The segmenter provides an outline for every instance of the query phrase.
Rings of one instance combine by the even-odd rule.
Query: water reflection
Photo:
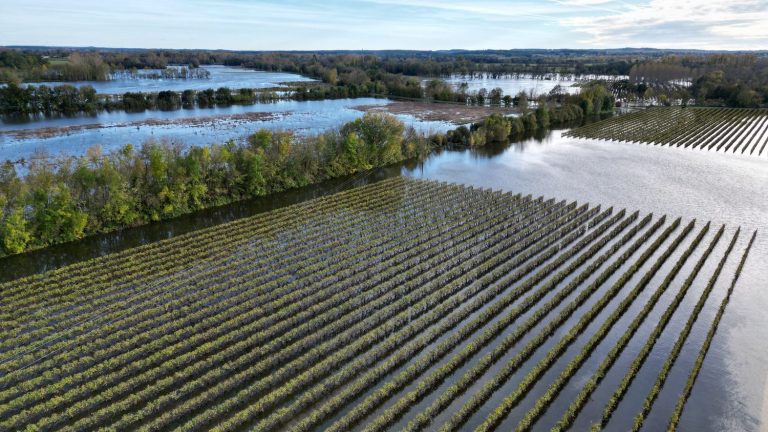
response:
[[[123,111],[103,112],[94,117],[81,116],[68,118],[56,118],[22,125],[0,124],[0,160],[12,160],[29,159],[41,151],[51,155],[80,156],[90,147],[98,144],[107,151],[117,149],[128,143],[138,145],[150,139],[176,142],[186,145],[206,145],[224,142],[231,139],[240,140],[259,129],[288,130],[301,134],[320,133],[361,117],[364,113],[355,107],[382,105],[390,103],[388,99],[367,98],[307,101],[286,101],[250,105],[169,111],[147,111],[140,113],[127,113]],[[456,126],[448,122],[420,120],[410,114],[395,114],[408,126],[412,126],[422,133],[443,132]]]
[[[291,190],[261,198],[236,202],[228,205],[208,209],[168,220],[106,234],[92,236],[79,241],[51,246],[43,249],[0,259],[0,282],[9,280],[61,267],[70,264],[173,237],[204,228],[249,216],[345,190],[377,182],[388,178],[400,176],[401,165],[377,169],[370,172],[336,179],[312,186]],[[409,162],[406,167],[415,167],[414,162]]]
[[[375,171],[372,175],[338,180],[257,200],[242,202],[175,219],[0,260],[0,279],[6,280],[188,232],[333,192],[342,188],[400,175],[579,201],[697,219],[743,227],[745,238],[757,227],[760,234],[724,317],[684,416],[681,430],[751,430],[760,420],[768,368],[768,339],[759,336],[768,326],[768,268],[768,200],[764,198],[768,179],[768,160],[741,155],[563,137],[560,130],[512,144],[470,149],[450,149],[436,153],[421,163],[414,161]],[[701,325],[708,325],[712,317],[703,315]]]
[[[99,94],[121,94],[127,92],[157,92],[165,90],[183,91],[189,89],[194,90],[215,89],[221,87],[238,88],[264,88],[281,87],[281,83],[300,82],[310,82],[315,80],[297,74],[278,72],[268,72],[229,66],[213,65],[200,67],[210,72],[209,79],[170,79],[122,78],[106,81],[51,82],[35,83],[28,84],[36,86],[45,85],[51,87],[64,84],[80,87],[85,85],[92,86]]]
[[[561,131],[554,131],[543,139],[533,138],[500,150],[493,148],[491,157],[484,149],[446,151],[432,157],[415,169],[403,168],[403,174],[411,177],[440,180],[523,193],[576,200],[689,218],[727,224],[730,228],[743,227],[743,237],[748,238],[755,228],[759,230],[758,238],[727,309],[685,412],[680,430],[718,431],[723,430],[755,430],[768,422],[768,410],[763,412],[763,400],[768,397],[768,339],[759,336],[768,326],[768,265],[768,200],[765,193],[768,182],[768,159],[739,155],[628,143],[564,138]],[[713,316],[704,314],[701,325],[707,327]],[[722,278],[730,283],[732,273]]]
[[[612,80],[627,78],[622,76],[594,75],[588,75],[578,76],[570,75],[548,74],[542,77],[536,77],[524,74],[499,77],[495,78],[482,74],[478,76],[470,76],[454,75],[442,79],[457,89],[466,84],[465,90],[470,93],[476,92],[484,88],[489,91],[495,88],[501,88],[504,94],[513,96],[522,91],[535,97],[548,93],[559,85],[561,93],[576,94],[580,91],[579,83],[597,79]],[[421,80],[424,84],[432,78]]]

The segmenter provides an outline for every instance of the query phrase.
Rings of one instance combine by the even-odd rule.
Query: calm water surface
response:
[[[616,206],[727,224],[731,227],[741,226],[744,230],[734,256],[740,254],[753,230],[759,229],[758,237],[714,340],[688,405],[699,409],[686,409],[680,430],[762,430],[768,426],[768,339],[762,336],[768,326],[768,184],[768,158],[762,158],[628,143],[564,138],[561,131],[554,131],[542,140],[532,139],[499,151],[450,151],[434,156],[415,169],[403,169],[404,175],[473,185]],[[712,311],[721,298],[716,292],[708,303]],[[733,273],[721,275],[722,280],[729,282]],[[713,314],[701,314],[710,323]]]
[[[208,79],[152,79],[140,78],[136,79],[124,78],[104,81],[55,82],[33,83],[28,84],[33,86],[46,85],[50,87],[67,84],[79,87],[90,84],[99,94],[121,94],[127,92],[157,92],[165,90],[183,91],[188,89],[201,90],[212,88],[227,87],[234,89],[245,88],[261,88],[282,87],[281,83],[306,82],[315,81],[310,78],[295,74],[279,72],[269,72],[233,67],[213,65],[215,66],[200,66],[211,73]]]
[[[570,75],[549,75],[544,78],[535,78],[531,76],[519,75],[521,76],[510,76],[499,78],[492,78],[487,76],[473,77],[457,75],[441,79],[458,89],[462,83],[467,83],[469,92],[475,92],[483,88],[489,91],[497,87],[503,90],[504,95],[515,95],[522,91],[537,96],[548,93],[557,85],[561,86],[563,92],[570,94],[576,94],[581,90],[577,83],[587,80],[599,79],[603,78],[610,79],[614,79],[617,77],[611,77],[595,75],[586,75],[577,77]],[[426,83],[430,79],[424,79],[422,83]]]
[[[107,151],[117,149],[128,143],[138,145],[148,140],[166,140],[187,145],[206,145],[224,142],[231,139],[242,140],[258,129],[289,130],[301,134],[320,133],[361,117],[364,113],[354,107],[368,105],[384,105],[390,103],[388,99],[366,98],[308,101],[282,101],[271,103],[223,107],[186,109],[171,111],[146,111],[141,113],[103,112],[93,117],[58,118],[20,124],[0,124],[0,160],[10,160],[29,159],[42,152],[52,155],[76,156],[85,154],[88,148],[98,144]],[[409,114],[397,114],[400,120],[422,132],[443,132],[456,127],[449,122],[420,120]],[[52,137],[16,137],[13,131],[29,131],[42,128],[57,128]],[[268,118],[257,120],[232,119],[227,117],[250,113],[270,114]],[[149,120],[169,121],[169,124],[139,124]],[[63,129],[72,126],[86,127],[81,130]],[[190,119],[196,119],[191,123],[178,123]]]

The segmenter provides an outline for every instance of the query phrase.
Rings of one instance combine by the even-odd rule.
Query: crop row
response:
[[[194,285],[201,281],[205,281],[205,279],[198,279],[190,282],[185,277],[179,281],[179,285],[167,285],[165,295],[174,295],[173,299],[178,300],[182,295],[176,290],[176,286],[181,286],[186,288],[187,290],[196,288]],[[252,263],[250,256],[244,257],[229,263],[230,272],[224,274],[225,279],[233,278],[240,270],[244,261],[247,263]],[[128,311],[128,304],[124,302],[117,303],[117,305],[121,311]],[[302,262],[302,266],[315,270],[312,266],[312,262]],[[148,302],[155,305],[159,304],[157,295]],[[13,367],[14,365],[7,360],[3,366]],[[284,260],[286,266],[290,268],[291,260]],[[135,315],[139,312],[136,308],[129,311]],[[67,336],[71,337],[72,329],[68,329],[69,334]],[[295,277],[295,269],[290,269],[294,271],[290,276]],[[368,237],[368,240],[374,241],[376,239],[372,237]],[[37,354],[42,354],[42,351],[38,349]],[[13,341],[9,339],[8,343],[12,343]],[[357,236],[361,238],[366,236]],[[239,275],[241,278],[245,275]],[[364,243],[361,247],[365,247]],[[384,236],[385,240],[388,237]]]
[[[652,108],[601,121],[570,131],[568,135],[581,138],[590,138],[626,141],[729,152],[736,152],[762,155],[768,141],[768,109],[698,108]]]
[[[190,250],[204,250],[208,246],[220,242],[222,233],[232,234],[242,229],[246,230],[260,228],[265,231],[274,229],[273,223],[282,221],[297,226],[304,222],[320,221],[315,217],[331,209],[339,209],[367,196],[374,197],[388,190],[396,193],[404,188],[424,186],[410,184],[401,178],[380,182],[362,190],[346,191],[250,217],[181,235],[170,239],[152,243],[68,266],[0,285],[4,294],[3,304],[17,296],[40,296],[39,288],[56,289],[65,285],[70,285],[89,280],[96,284],[111,280],[119,281],[124,277],[133,278],[153,273],[150,265],[141,265],[129,270],[125,269],[125,262],[140,264],[145,263],[161,262],[166,258],[177,255],[179,251]]]
[[[404,413],[411,405],[417,402],[449,377],[454,371],[507,329],[507,328],[570,275],[572,274],[612,239],[638,218],[636,213],[625,220],[607,235],[601,238],[566,267],[544,283],[491,326],[486,329],[447,362],[417,384],[416,389],[405,395],[376,419],[367,425],[367,430],[382,430]],[[529,281],[507,295],[505,299],[494,304],[485,311],[485,322],[489,321],[521,296],[515,292],[522,288],[527,292],[543,281],[543,276]],[[439,400],[439,405],[418,418],[424,420],[431,417],[431,412],[440,412],[443,406],[452,400],[451,396],[455,395],[471,382],[475,382],[473,378],[462,378],[451,393],[445,393]],[[502,347],[508,347],[518,338],[508,338],[495,346],[494,354],[500,352]],[[625,236],[622,241],[634,235],[638,229],[649,221],[651,217],[646,217]],[[560,256],[563,262],[580,251],[572,248],[567,255]],[[476,370],[489,363],[488,356],[477,363]],[[609,227],[607,226],[597,232],[592,233],[594,238]],[[408,425],[409,429],[417,425]],[[579,276],[587,274],[583,271]],[[517,331],[515,335],[524,333]]]
[[[241,325],[244,323],[241,321],[236,321],[230,326],[224,326],[223,328],[232,327],[236,327],[236,325]],[[209,336],[211,335],[204,333],[206,332],[202,332],[202,334],[195,335],[196,337],[199,336],[203,337],[200,341],[205,341],[206,339],[205,336]],[[219,332],[220,333],[222,332],[222,327],[215,327],[215,330]],[[114,358],[108,355],[103,356],[110,359],[114,362]],[[98,376],[99,374],[95,371],[91,371],[94,376]],[[246,309],[244,310],[249,310],[252,308],[248,308],[249,304],[245,304]],[[164,341],[159,341],[159,346],[163,346]],[[173,350],[175,354],[179,354],[178,349]],[[126,372],[123,370],[121,370],[121,372]],[[417,237],[415,240],[419,240]],[[292,309],[296,311],[296,308]],[[228,310],[223,311],[226,313],[227,311]],[[74,369],[80,369],[78,368],[80,367],[76,368]],[[206,340],[211,340],[212,339],[208,339]],[[185,341],[188,342],[190,341]],[[142,348],[144,347],[143,345]]]
[[[589,376],[556,425],[556,430],[568,429],[656,309],[663,307],[624,382],[627,387],[687,294],[724,234],[724,227],[717,232],[668,303],[661,305],[691,256],[702,246],[711,225],[706,224],[688,244],[696,223],[600,207],[446,184],[399,178],[381,182],[35,276],[0,285],[0,370],[0,430],[284,430],[462,430],[468,422],[486,431],[497,427],[541,388],[512,429],[531,430],[605,343],[608,351]],[[710,129],[706,145],[723,151],[752,145],[766,123],[757,110],[746,115],[730,110],[688,110],[667,119],[650,110],[641,115],[655,143],[674,138],[680,146],[691,144],[693,128]],[[646,399],[643,419],[654,402],[735,243],[738,231]],[[669,424],[674,429],[752,243],[753,235]],[[606,127],[625,138],[644,129],[639,122],[624,130],[613,122]],[[672,131],[687,124],[686,134]],[[734,122],[746,128],[737,133]]]
[[[632,338],[659,300],[685,262],[683,258],[691,254],[700,240],[692,243],[687,251],[678,261],[675,267],[667,276],[660,287],[646,303],[622,335],[616,342],[596,371],[583,387],[553,430],[564,430],[568,429],[593,392],[629,343]],[[722,227],[703,254],[658,323],[666,323],[679,305],[709,256],[719,241],[724,231],[724,227]],[[700,232],[699,237],[704,236],[710,224],[706,224],[705,229]]]
[[[203,279],[199,271],[193,272],[186,271],[177,273],[178,279],[164,279],[162,287],[158,287],[154,290],[142,293],[141,297],[135,295],[129,298],[134,303],[145,298],[152,300],[156,298],[156,291],[165,292],[171,291],[179,284],[195,283],[196,279]],[[227,266],[222,268],[218,263],[210,260],[205,261],[205,266],[201,265],[200,268],[216,268],[220,272],[228,268],[236,268],[239,263],[247,259],[255,269],[257,264],[265,266],[269,263],[261,263],[254,258],[258,258],[250,254],[246,254],[233,261],[231,254],[221,260],[227,263]],[[7,344],[15,343],[20,345],[26,340],[35,339],[39,344],[43,342],[41,334],[38,334],[34,331],[25,330],[24,334],[16,337],[7,339]],[[288,268],[285,270],[294,270],[287,265],[300,258],[306,257],[306,255],[298,255],[286,261],[285,257],[290,253],[294,251],[287,248],[276,256],[271,256],[270,259],[280,259],[281,264]],[[102,299],[101,304],[112,305],[118,305],[119,309],[125,311],[128,304],[123,297],[111,297]],[[86,302],[82,305],[71,309],[67,311],[67,315],[74,316],[84,308],[96,308],[101,305],[95,302]],[[55,312],[43,306],[39,311],[45,315],[55,315]],[[270,275],[273,280],[277,279],[281,276],[280,272],[273,272],[277,275]],[[42,323],[44,329],[51,327],[51,323],[46,321]],[[69,328],[70,331],[78,327],[78,323],[72,323]],[[322,250],[318,250],[314,255],[319,257],[323,257]],[[305,244],[312,246],[313,238],[308,238]],[[211,278],[216,274],[205,273],[206,278]],[[346,240],[353,245],[356,244],[349,239],[341,238],[340,241]],[[355,234],[351,239],[366,237]],[[384,235],[384,239],[391,239]],[[366,240],[373,240],[373,238],[366,238]],[[329,242],[338,245],[338,242]],[[420,197],[414,197],[415,200]],[[269,275],[271,272],[264,274]],[[327,233],[332,235],[335,233]]]
[[[686,280],[681,289],[666,309],[633,361],[629,367],[612,395],[609,399],[603,411],[603,416],[601,420],[601,425],[605,425],[609,420],[616,407],[623,397],[645,361],[650,352],[669,322],[672,316],[679,306],[698,273],[717,242],[718,242],[724,231],[724,227],[721,227],[716,236],[697,264],[689,278]],[[618,355],[619,353],[612,353],[611,354]]]
[[[244,331],[243,335],[244,334],[250,334],[246,331],[249,329],[240,329]],[[264,340],[264,338],[262,338],[263,340]],[[267,339],[265,339],[265,340],[269,340]],[[237,340],[236,338],[235,340]]]
[[[675,363],[697,319],[717,281],[728,258],[734,247],[740,232],[738,228],[709,282],[700,297],[689,316],[685,326],[680,333],[672,349],[657,376],[655,383],[651,388],[643,403],[641,410],[635,417],[633,423],[633,431],[638,431],[641,427],[646,417],[650,412],[654,402],[661,390],[672,367]]]
[[[240,298],[236,295],[234,296],[222,287],[214,287],[213,294],[225,296],[228,302],[235,305],[246,307],[253,307],[255,304],[248,297]],[[147,348],[143,344],[153,340],[153,337],[161,337],[163,333],[161,322],[150,322],[151,327],[154,329],[148,334],[141,333],[144,340],[135,341],[129,341],[133,346],[141,346]],[[110,336],[105,345],[110,347],[110,351],[104,353],[104,358],[110,358],[114,359],[119,352],[114,350],[121,344],[113,345],[116,341],[115,340],[111,340],[115,334],[109,329],[105,332]],[[190,311],[195,309],[190,308],[183,311],[185,320],[191,323],[196,322],[200,323],[202,317],[197,313],[203,309],[197,309],[194,314],[187,315]],[[65,365],[61,363],[62,359],[57,359],[53,363],[58,366],[60,370],[65,369]],[[117,341],[120,341],[121,332],[128,332],[132,329],[118,331],[114,329],[118,337]],[[69,369],[81,369],[86,365],[81,362],[72,368]],[[83,349],[87,349],[89,350],[84,352],[91,352],[95,348],[90,348],[85,345],[81,345]],[[198,331],[200,332],[206,327],[204,326],[198,325]],[[90,354],[91,365],[95,359],[93,354]],[[26,371],[28,375],[35,375],[35,371]],[[416,237],[413,241],[425,240],[425,238]],[[244,281],[240,281],[234,280],[235,284],[244,283]],[[124,340],[122,345],[127,345],[129,342],[128,340]],[[37,386],[42,382],[39,380],[33,384]],[[204,289],[202,293],[210,296],[210,293],[206,293]],[[81,341],[80,343],[84,344],[88,343],[88,341]],[[442,237],[440,240],[446,240],[446,237]],[[210,304],[205,304],[206,308],[210,306]],[[230,311],[233,309],[225,309]],[[157,336],[152,334],[154,332]],[[89,341],[92,343],[95,341]]]
[[[614,224],[621,220],[620,231],[634,219],[624,219],[624,210],[599,227],[555,259],[540,269],[523,283],[486,307],[479,315],[456,331],[400,374],[386,383],[385,387],[369,397],[340,422],[329,429],[347,429],[390,396],[395,391],[411,381],[437,360],[441,358],[475,331],[480,328],[537,283],[565,262],[578,251],[585,247]],[[376,383],[376,380],[395,366],[391,361],[381,367],[370,371],[351,388],[335,396],[333,400],[314,410],[311,415],[296,427],[301,430],[306,430],[312,427],[346,403],[358,396],[360,391]],[[521,278],[519,274],[495,283],[490,291],[483,294],[483,299],[475,303],[481,306],[507,290]],[[562,271],[566,273],[573,272],[573,267]],[[470,344],[476,346],[477,340]],[[469,309],[477,309],[474,305]]]
[[[581,315],[578,321],[547,353],[544,358],[531,368],[518,385],[516,389],[504,399],[485,420],[478,429],[482,431],[493,430],[519,402],[526,393],[537,383],[539,379],[600,313],[619,293],[644,263],[641,257],[590,309]],[[624,296],[620,304],[590,340],[591,344],[587,344],[583,349],[590,351],[596,343],[600,341],[647,285],[660,268],[693,228],[692,220],[667,248],[631,291]],[[514,359],[504,366],[504,376],[511,376],[511,370],[517,370],[522,360]],[[489,384],[496,384],[499,380],[495,378]],[[673,223],[670,228],[678,225]],[[662,240],[664,235],[656,240]]]
[[[412,296],[402,297],[397,301],[405,307],[397,307],[398,315],[388,320],[384,326],[367,332],[371,338],[357,338],[335,348],[333,355],[318,363],[314,353],[324,347],[316,347],[295,361],[284,366],[263,379],[255,382],[234,394],[231,398],[201,413],[190,421],[193,425],[202,420],[209,422],[223,415],[230,415],[237,406],[246,406],[234,417],[230,418],[230,423],[247,421],[251,417],[267,410],[274,404],[298,390],[306,390],[306,387],[329,373],[334,373],[334,381],[341,384],[348,375],[360,372],[359,365],[367,365],[390,353],[392,349],[419,335],[421,331],[481,291],[485,286],[473,282],[502,265],[509,265],[513,269],[532,258],[537,258],[528,265],[536,267],[542,259],[539,250],[530,251],[527,255],[511,259],[517,252],[509,256],[500,255],[498,251],[488,250],[467,251],[457,256],[458,262],[445,267],[438,278],[420,284],[420,290],[438,288],[435,292],[426,297],[419,290]],[[230,386],[237,385],[255,373],[252,368],[215,386],[196,399],[198,404],[208,399],[211,392],[219,393],[231,390]],[[550,241],[556,240],[593,216],[587,214],[566,228],[552,235]],[[521,250],[528,248],[518,239],[509,239],[504,247]],[[291,379],[275,391],[274,385],[287,379]],[[427,314],[414,319],[414,312]],[[478,260],[487,262],[477,268]],[[566,220],[579,215],[565,215]],[[445,276],[451,277],[448,282],[441,280]],[[374,345],[375,349],[360,355]],[[291,378],[297,371],[303,371],[297,376]],[[339,363],[345,366],[337,371]],[[546,232],[533,238],[545,236]],[[255,397],[256,401],[249,400]]]
[[[585,289],[581,290],[575,299],[568,304],[530,341],[518,353],[513,360],[495,377],[494,381],[485,385],[477,392],[458,410],[451,417],[440,429],[444,430],[452,430],[459,429],[480,406],[490,398],[491,394],[507,380],[521,364],[531,356],[535,350],[545,343],[564,322],[582,305],[618,270],[646,243],[665,222],[666,218],[662,217],[628,248]],[[514,333],[507,337],[503,346],[519,340],[523,333],[534,327],[540,321],[544,318],[545,314],[541,313],[532,317]],[[666,229],[641,255],[639,259],[644,262],[677,227],[678,221]],[[553,310],[578,286],[581,281],[574,281],[562,295],[554,298],[544,306],[543,311]],[[509,348],[503,347],[496,351],[506,350]]]
[[[701,348],[686,382],[686,384],[676,404],[667,428],[671,432],[677,430],[685,405],[691,393],[699,373],[703,365],[704,360],[713,340],[720,322],[725,311],[753,244],[757,234],[755,230],[743,254],[728,290],[720,305],[707,334],[704,343]]]

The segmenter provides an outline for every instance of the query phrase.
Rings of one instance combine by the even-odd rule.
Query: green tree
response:
[[[34,239],[40,246],[71,241],[82,238],[88,219],[87,215],[76,207],[71,195],[70,190],[64,183],[60,182],[51,185],[49,189],[38,188],[34,190],[32,202],[33,214],[32,218],[34,230]]]
[[[528,99],[527,95],[524,91],[520,91],[515,97],[513,100],[514,106],[518,108],[521,112],[526,112],[528,109]]]
[[[7,215],[0,225],[0,240],[3,250],[6,254],[14,254],[24,252],[32,237],[31,233],[28,231],[26,218],[25,220],[22,209],[15,209]],[[4,198],[0,195],[0,205]]]
[[[544,128],[548,128],[550,124],[550,116],[549,109],[545,101],[540,101],[536,110],[535,113],[538,125]]]

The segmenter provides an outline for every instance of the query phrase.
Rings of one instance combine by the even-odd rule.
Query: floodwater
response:
[[[535,97],[544,94],[548,94],[555,86],[559,85],[564,93],[577,94],[580,90],[579,83],[586,80],[601,79],[617,79],[617,77],[612,77],[593,75],[576,76],[570,75],[560,75],[554,74],[541,77],[536,77],[528,75],[508,76],[493,78],[486,75],[478,76],[467,76],[455,75],[442,79],[457,89],[463,83],[467,83],[467,91],[471,93],[484,88],[489,91],[497,87],[503,89],[503,94],[513,96],[522,91]],[[424,84],[431,79],[424,79]]]
[[[259,129],[288,130],[301,134],[319,133],[339,126],[362,116],[359,106],[388,104],[389,100],[373,98],[311,101],[292,101],[223,107],[182,109],[170,111],[150,110],[138,113],[116,111],[70,117],[37,118],[23,122],[0,119],[0,160],[20,161],[46,156],[81,156],[91,147],[99,144],[105,151],[117,149],[127,144],[139,145],[148,140],[166,140],[187,145],[208,145],[233,139],[239,141]],[[162,79],[122,78],[109,81],[82,82],[70,83],[77,86],[91,85],[100,93],[117,94],[129,91],[154,92],[165,90],[205,89],[222,87],[239,88],[262,88],[277,87],[284,82],[304,82],[313,80],[296,74],[269,72],[226,66],[202,66],[211,73],[209,79]],[[536,95],[548,92],[558,84],[568,93],[577,93],[580,89],[576,85],[580,80],[599,78],[595,76],[549,75],[537,78],[524,75],[507,76],[499,78],[455,75],[445,80],[455,86],[467,81],[470,91],[499,87],[512,96],[522,90]],[[405,124],[425,133],[446,131],[456,126],[448,122],[420,120],[409,114],[396,114]],[[35,83],[30,85],[59,85],[63,83]]]
[[[246,88],[262,88],[283,87],[282,83],[310,82],[315,80],[297,74],[278,72],[268,72],[236,67],[214,65],[200,67],[210,72],[209,78],[171,79],[122,78],[104,81],[52,82],[30,83],[29,85],[37,86],[44,85],[51,87],[66,84],[78,87],[90,85],[100,94],[121,94],[127,92],[157,92],[165,90],[181,91],[190,89],[195,90],[216,89],[222,87],[228,87],[233,89]]]
[[[740,225],[743,231],[734,256],[741,253],[753,231],[758,230],[758,237],[716,335],[683,416],[679,430],[740,430],[757,431],[768,426],[768,413],[763,406],[768,398],[768,340],[758,337],[768,326],[768,289],[768,201],[765,197],[768,186],[768,160],[748,156],[628,143],[562,137],[562,131],[554,131],[542,140],[532,139],[495,152],[466,150],[444,152],[431,158],[415,169],[403,169],[404,175],[575,200],[688,218],[727,224],[731,231]],[[718,300],[709,300],[710,313],[702,313],[702,321],[711,322],[715,307],[722,297],[713,295]],[[733,275],[736,258],[731,258],[731,264],[721,277],[727,284]],[[676,397],[683,384],[677,388],[667,394]],[[690,359],[697,354],[685,353]]]
[[[241,141],[259,129],[288,130],[301,134],[314,134],[335,128],[361,117],[364,113],[354,107],[389,104],[390,100],[373,98],[359,98],[315,101],[282,101],[249,105],[235,105],[227,107],[198,108],[169,111],[147,111],[139,113],[127,113],[123,111],[103,112],[91,117],[86,116],[50,119],[20,124],[0,124],[0,160],[28,160],[41,154],[75,156],[83,155],[89,147],[99,145],[106,151],[115,150],[127,144],[139,145],[148,140],[165,140],[199,146],[226,142],[231,139]],[[408,126],[412,126],[422,133],[444,132],[456,126],[448,122],[420,120],[409,114],[395,115]],[[236,118],[248,114],[263,115],[263,118],[249,119]],[[34,132],[42,132],[44,127],[47,133],[36,137]]]
[[[674,369],[656,404],[665,414],[669,413],[714,313],[749,237],[756,228],[759,234],[714,340],[683,416],[679,429],[703,431],[736,430],[756,431],[768,426],[764,405],[768,364],[768,339],[758,337],[768,326],[768,277],[768,201],[765,196],[768,179],[768,160],[741,155],[565,137],[562,131],[553,131],[545,136],[506,146],[442,151],[417,164],[413,162],[274,196],[204,211],[177,219],[83,240],[0,260],[0,277],[7,279],[56,267],[183,233],[387,177],[398,176],[438,180],[503,190],[607,205],[669,216],[698,219],[697,230],[706,220],[729,225],[725,238],[729,239],[737,226],[743,227],[741,238],[691,336],[694,344],[688,344]],[[666,332],[647,362],[658,368],[684,320],[678,312],[670,324],[674,332]],[[645,430],[663,428],[666,420],[651,413]],[[627,429],[626,416],[637,413],[634,408],[614,417],[625,424],[615,426]],[[640,376],[645,389],[654,375],[652,371]],[[686,300],[680,311],[690,310],[691,304]],[[703,282],[697,281],[693,289],[699,293]],[[644,337],[650,329],[646,326],[638,333]],[[588,426],[582,415],[577,426]],[[711,275],[711,263],[702,274]],[[689,262],[682,272],[691,270]],[[603,408],[599,403],[588,408]],[[563,407],[563,400],[554,406]],[[546,416],[542,422],[553,421]]]

